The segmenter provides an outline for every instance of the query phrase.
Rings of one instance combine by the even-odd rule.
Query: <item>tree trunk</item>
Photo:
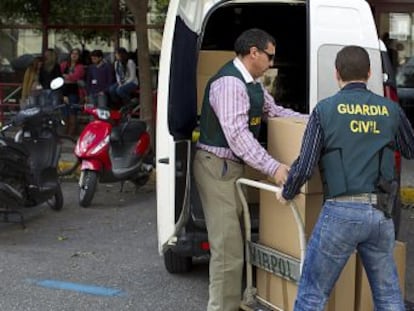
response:
[[[126,4],[134,17],[136,35],[137,37],[137,50],[138,68],[139,78],[140,100],[140,119],[146,122],[149,127],[149,132],[151,139],[151,145],[154,150],[154,134],[155,132],[154,127],[155,123],[153,109],[153,101],[152,82],[150,66],[150,59],[148,39],[147,20],[148,4],[148,0],[126,0]]]

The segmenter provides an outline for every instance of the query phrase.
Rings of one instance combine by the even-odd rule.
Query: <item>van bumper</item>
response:
[[[208,243],[208,239],[207,232],[187,232],[182,234],[177,237],[177,243],[172,247],[173,251],[181,256],[186,257],[198,257],[210,254],[209,253],[209,248],[206,248],[206,243]],[[258,232],[251,232],[251,239],[253,242],[258,241]]]

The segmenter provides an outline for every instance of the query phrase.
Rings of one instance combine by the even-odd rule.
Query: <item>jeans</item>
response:
[[[43,89],[41,92],[38,96],[34,96],[34,97],[30,96],[29,99],[28,104],[31,106],[51,107],[56,107],[61,103],[62,97],[61,92],[58,90]]]
[[[132,92],[137,88],[137,84],[130,82],[120,86],[116,83],[110,86],[109,90],[110,96],[112,101],[116,102],[120,99],[125,102],[126,102],[130,99],[131,95]]]
[[[108,107],[107,97],[106,94],[93,93],[95,94],[90,94],[88,97],[88,103],[96,107],[100,108],[104,108]]]
[[[405,310],[402,294],[399,285],[398,276],[393,254],[395,242],[394,226],[392,219],[386,218],[382,212],[376,209],[371,204],[359,203],[326,201],[310,238],[307,248],[294,311],[316,311],[323,310],[331,291],[350,255],[357,250],[366,271],[373,295],[375,310],[380,311],[401,311]]]
[[[64,117],[68,117],[70,115],[77,115],[79,108],[75,107],[75,106],[79,104],[80,100],[80,98],[78,94],[69,94],[67,95],[68,99],[68,104],[63,108],[62,109],[62,113]]]

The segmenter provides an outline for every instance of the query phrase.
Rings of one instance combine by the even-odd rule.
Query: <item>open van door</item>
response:
[[[174,209],[165,208],[170,204],[175,201],[175,184],[174,180],[175,170],[174,166],[175,160],[175,147],[174,140],[168,129],[168,108],[169,84],[170,68],[168,60],[171,58],[172,48],[172,44],[175,27],[174,27],[178,9],[179,0],[171,0],[169,6],[163,34],[162,47],[160,57],[160,61],[158,81],[157,111],[156,124],[156,166],[157,214],[158,247],[161,254],[162,247],[168,240],[174,231]]]
[[[309,93],[309,111],[312,111],[318,101],[333,94],[338,91],[338,87],[336,83],[335,76],[334,63],[337,52],[343,47],[347,45],[358,45],[364,47],[370,55],[372,75],[368,83],[368,88],[379,95],[383,95],[382,74],[381,59],[377,32],[371,10],[367,2],[358,0],[310,0],[307,2],[308,8],[308,22],[309,36],[308,40],[310,61],[309,66],[310,73],[309,74],[310,84]],[[333,74],[328,75],[317,74],[321,72]]]
[[[169,245],[175,245],[176,233],[180,228],[180,224],[187,215],[189,204],[191,141],[192,132],[197,123],[197,108],[195,104],[197,100],[196,85],[196,67],[199,35],[205,11],[216,3],[221,1],[213,0],[171,0],[169,6],[164,28],[158,79],[156,143],[156,160],[157,218],[158,247],[160,254],[164,254]]]

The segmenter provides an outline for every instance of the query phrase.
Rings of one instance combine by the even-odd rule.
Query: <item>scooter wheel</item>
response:
[[[51,208],[52,209],[56,211],[60,211],[63,207],[64,199],[63,200],[63,195],[61,187],[59,186],[54,196],[50,201],[49,205]]]
[[[95,193],[96,187],[98,180],[98,176],[97,172],[89,170],[85,170],[81,172],[79,195],[79,204],[83,207],[89,207],[91,203]]]

